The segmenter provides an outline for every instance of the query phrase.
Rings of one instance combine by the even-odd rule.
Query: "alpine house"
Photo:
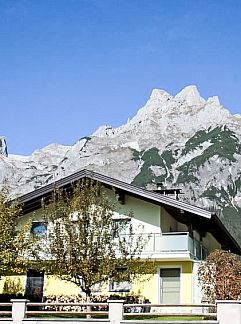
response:
[[[33,224],[32,229],[37,229],[43,225],[43,220],[41,214],[41,199],[50,197],[55,188],[67,189],[73,184],[84,178],[89,178],[102,184],[112,196],[114,191],[118,198],[119,210],[119,216],[128,215],[129,211],[134,212],[132,221],[143,224],[143,235],[150,237],[142,253],[141,258],[154,258],[156,262],[156,272],[149,278],[148,282],[143,281],[136,285],[110,285],[109,293],[131,292],[140,293],[154,303],[193,303],[201,301],[200,287],[198,287],[197,274],[198,264],[214,249],[224,249],[241,255],[241,249],[235,240],[224,226],[215,213],[200,208],[180,201],[160,192],[149,191],[98,173],[86,170],[82,170],[22,196],[18,200],[22,207],[22,220],[31,217]],[[43,272],[34,271],[29,269],[23,281],[26,295],[31,295],[36,288],[44,295],[60,295],[64,293],[71,295],[80,293],[79,288],[72,284],[60,280],[52,276],[45,276]],[[48,230],[46,225],[42,230]],[[178,190],[174,190],[178,195]]]

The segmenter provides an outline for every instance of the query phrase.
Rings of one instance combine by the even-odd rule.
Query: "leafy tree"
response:
[[[110,279],[117,282],[124,281],[132,281],[144,273],[151,273],[155,267],[149,262],[140,261],[139,257],[144,247],[146,241],[142,239],[141,234],[135,234],[130,220],[132,216],[131,214],[124,218],[114,221],[115,212],[117,207],[116,203],[108,197],[106,189],[99,183],[88,179],[84,179],[76,185],[72,186],[70,190],[56,190],[53,195],[51,201],[43,204],[45,218],[48,223],[48,235],[45,250],[45,255],[46,267],[49,273],[57,275],[60,278],[73,283],[80,287],[88,298],[91,294],[91,288],[96,284],[106,283]],[[128,230],[128,235],[122,234]]]
[[[210,302],[215,302],[215,300],[226,300],[241,299],[241,262],[236,255],[230,253],[225,251],[219,250],[215,250],[208,256],[206,260],[202,262],[199,268],[198,273],[199,282],[201,283],[201,287],[204,294]]]
[[[29,229],[29,223],[22,227],[21,230],[17,231],[17,225],[19,218],[21,214],[21,210],[16,201],[11,202],[7,202],[8,189],[2,189],[0,192],[0,277],[7,274],[14,273],[22,273],[28,263],[28,258],[26,258],[30,249],[30,238],[25,235]]]

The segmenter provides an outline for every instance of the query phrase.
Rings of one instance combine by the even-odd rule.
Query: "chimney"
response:
[[[171,189],[164,188],[162,183],[156,183],[156,189],[154,189],[151,191],[164,195],[172,196],[177,200],[179,200],[179,196],[181,193],[181,189],[177,188],[169,188]]]

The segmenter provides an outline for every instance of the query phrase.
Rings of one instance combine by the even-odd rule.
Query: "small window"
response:
[[[109,286],[109,291],[112,292],[130,292],[131,286],[130,282],[128,281],[114,282],[116,281],[110,281]]]
[[[98,293],[102,292],[102,284],[101,283],[98,283],[94,284],[91,288],[91,292],[94,293]]]
[[[122,218],[115,218],[113,219],[115,231],[119,231],[118,236],[119,234],[123,235],[127,235],[131,232],[130,231],[131,218],[124,217]]]
[[[47,229],[47,223],[45,222],[33,222],[32,225],[31,230],[30,232],[35,236],[41,236],[41,237],[46,235]]]

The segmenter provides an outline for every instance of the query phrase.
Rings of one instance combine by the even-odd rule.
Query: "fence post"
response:
[[[28,300],[24,299],[11,299],[10,302],[12,302],[12,316],[13,322],[21,324],[25,316],[26,306],[26,304]]]
[[[109,312],[109,319],[112,324],[120,324],[120,323],[123,319],[123,315],[124,311],[123,308],[124,300],[108,300]]]
[[[229,323],[236,324],[240,324],[241,322],[241,300],[218,300],[216,301],[217,307],[217,319],[219,323],[220,324],[231,324]]]

